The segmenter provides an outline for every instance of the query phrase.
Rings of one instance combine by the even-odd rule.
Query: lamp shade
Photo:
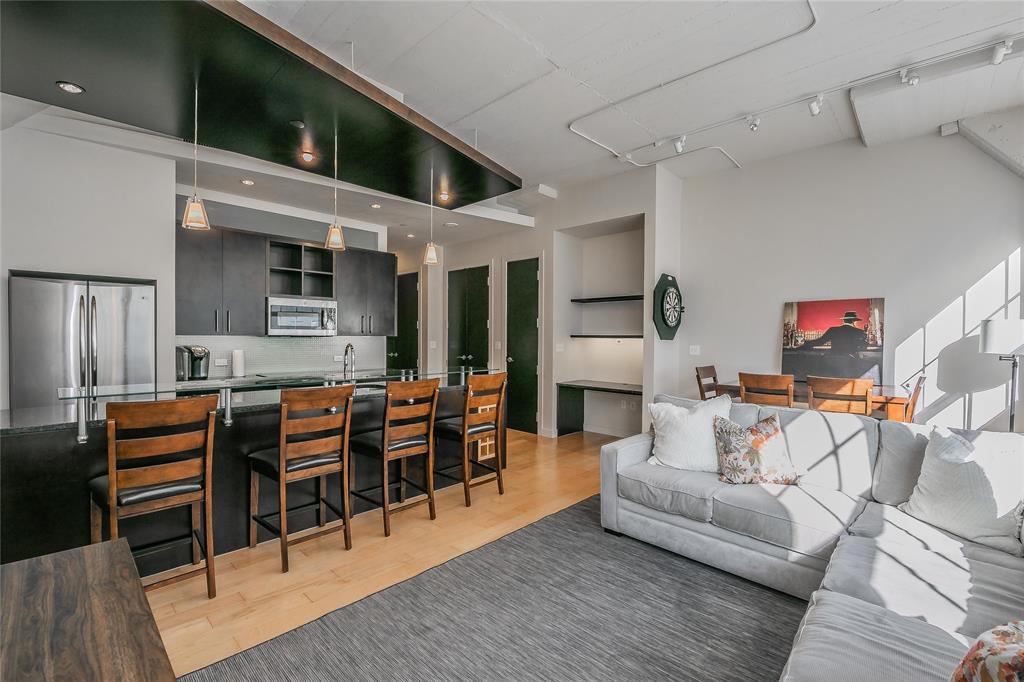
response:
[[[437,265],[439,261],[438,257],[436,244],[432,242],[428,242],[425,248],[423,262],[424,265]]]
[[[332,223],[329,228],[325,242],[325,248],[332,250],[341,251],[346,249],[343,232],[341,226],[337,223]]]
[[[210,230],[211,226],[203,202],[195,194],[187,201],[182,219],[182,227],[187,229],[196,230]]]
[[[1015,355],[1024,354],[1024,319],[996,319],[982,321],[980,329],[980,348],[982,353],[1006,355]]]

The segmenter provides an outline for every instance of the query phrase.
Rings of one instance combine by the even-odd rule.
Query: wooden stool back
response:
[[[874,379],[852,378],[835,378],[807,376],[808,394],[808,405],[811,410],[869,415],[872,411],[872,395],[874,388]]]
[[[285,389],[281,391],[279,444],[279,472],[285,472],[288,460],[300,459],[333,452],[340,453],[343,465],[347,460],[348,440],[345,436],[348,432],[351,420],[351,409],[355,388],[354,384],[338,386],[315,388]],[[320,474],[316,468],[300,471],[302,479]],[[331,471],[337,470],[336,466],[330,464]]]
[[[435,378],[415,381],[394,381],[386,383],[386,400],[383,431],[383,455],[385,460],[395,459],[416,455],[427,454],[431,447],[440,380]],[[413,444],[409,446],[392,450],[391,443],[421,437],[426,440],[426,444]]]
[[[713,364],[709,366],[699,366],[695,368],[696,376],[700,398],[701,400],[705,400],[709,397],[708,392],[713,392],[715,397],[719,394],[717,388],[718,380],[716,368]],[[709,378],[711,383],[705,383]]]
[[[500,426],[507,386],[507,372],[501,372],[487,375],[470,375],[467,379],[467,384],[465,394],[463,416],[463,438],[470,440],[477,440],[481,438],[495,436],[500,430]],[[470,427],[480,424],[495,424],[495,432],[468,436]]]
[[[739,372],[740,396],[742,402],[755,404],[792,407],[794,403],[794,375],[778,375],[745,373]]]

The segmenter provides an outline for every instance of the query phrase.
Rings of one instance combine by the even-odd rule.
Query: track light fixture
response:
[[[673,146],[676,154],[682,154],[685,146],[686,140],[686,136],[682,135],[673,141]]]
[[[920,77],[916,74],[909,73],[909,69],[904,68],[900,70],[900,80],[903,85],[916,86],[920,83]]]
[[[822,110],[823,100],[823,94],[818,94],[815,99],[810,101],[808,105],[809,110],[812,117],[816,117],[820,114]]]
[[[995,46],[992,53],[991,62],[992,65],[997,65],[1001,64],[1005,56],[1012,52],[1013,40],[1008,40]]]
[[[746,122],[748,127],[751,132],[757,132],[761,121],[759,117],[755,117],[749,114],[746,118]]]

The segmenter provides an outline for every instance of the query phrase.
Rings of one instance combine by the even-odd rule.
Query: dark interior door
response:
[[[335,271],[335,289],[338,306],[337,335],[348,336],[366,334],[367,324],[366,319],[370,261],[366,254],[371,252],[355,249],[347,249],[336,254]]]
[[[480,267],[449,271],[448,279],[448,371],[457,371],[462,367],[469,369],[485,369],[488,365],[489,335],[489,267]],[[456,378],[449,375],[449,382]]]
[[[387,338],[387,366],[388,370],[411,369],[418,369],[418,272],[397,276],[397,307],[396,334]]]
[[[507,403],[507,424],[509,428],[533,433],[537,433],[539,338],[539,258],[508,262],[507,268],[506,331],[507,340],[506,357],[508,376]]]
[[[222,308],[222,231],[215,229],[207,231],[187,230],[178,227],[175,231],[176,247],[175,261],[176,273],[175,298],[176,325],[175,333],[179,335],[210,335],[222,333],[224,329],[224,312]]]
[[[369,251],[363,252],[367,262],[367,274],[369,281],[367,286],[366,323],[366,333],[375,336],[396,335],[396,290],[397,258],[393,253]]]
[[[262,336],[266,333],[266,316],[267,238],[239,232],[224,231],[222,240],[223,254],[223,297],[224,317],[222,331],[228,334]]]

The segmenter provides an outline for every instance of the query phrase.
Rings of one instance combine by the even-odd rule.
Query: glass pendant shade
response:
[[[344,237],[341,225],[336,222],[330,225],[325,242],[325,248],[327,249],[339,251],[344,251],[346,248]]]
[[[437,245],[431,241],[426,244],[424,253],[423,262],[424,265],[437,265],[439,261],[438,262]]]
[[[201,199],[195,194],[187,201],[182,219],[182,227],[186,229],[195,230],[210,230],[211,227],[205,207]]]

